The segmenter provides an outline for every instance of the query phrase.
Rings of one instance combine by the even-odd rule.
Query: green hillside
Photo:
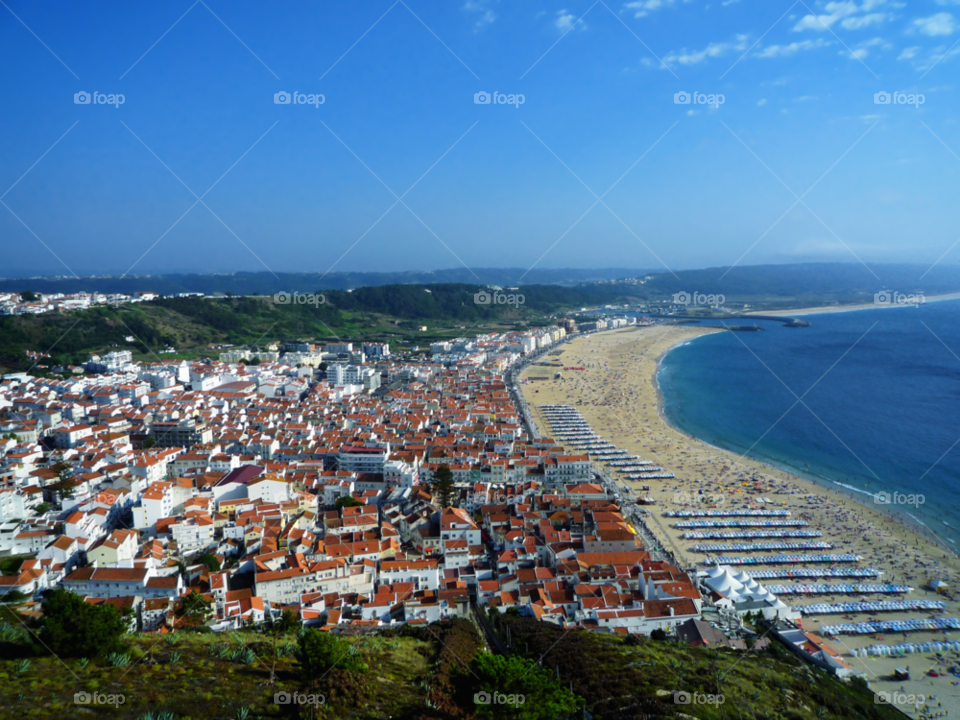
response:
[[[501,616],[492,619],[505,640],[508,625],[513,655],[504,658],[484,652],[476,627],[466,619],[389,631],[378,635],[342,639],[308,630],[306,641],[293,630],[275,635],[246,631],[225,634],[178,632],[165,636],[127,636],[117,653],[91,660],[52,657],[25,636],[26,631],[4,623],[0,630],[0,716],[30,718],[122,718],[130,720],[252,720],[259,718],[466,720],[474,718],[521,718],[543,720],[592,717],[596,720],[635,720],[655,718],[861,718],[872,720],[904,717],[891,707],[874,704],[872,693],[861,682],[844,683],[804,664],[778,646],[748,652],[683,646],[671,641],[567,631],[529,619]],[[276,704],[275,693],[323,696],[322,705]],[[476,704],[477,692],[524,699],[521,705]],[[74,704],[76,692],[123,699],[123,704]],[[673,694],[680,691],[713,697],[715,702],[675,704]]]

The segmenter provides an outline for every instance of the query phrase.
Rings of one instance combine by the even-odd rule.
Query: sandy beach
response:
[[[838,305],[821,306],[786,310],[762,311],[751,311],[746,314],[777,316],[795,316],[812,315],[825,313],[846,312],[870,309],[879,309],[903,307],[912,307],[912,305],[892,304],[864,303],[860,304]],[[933,302],[960,299],[960,293],[948,294],[924,297],[924,304]]]
[[[664,517],[666,511],[684,509],[787,509],[792,518],[809,523],[803,529],[823,533],[816,540],[834,544],[831,550],[798,552],[854,553],[863,557],[858,567],[881,570],[881,577],[868,579],[806,579],[806,583],[899,583],[915,588],[905,596],[866,595],[866,601],[946,599],[948,605],[943,617],[960,617],[957,602],[926,589],[930,580],[943,579],[954,594],[960,573],[960,557],[916,533],[912,529],[850,497],[771,466],[706,444],[670,426],[663,417],[656,375],[660,359],[672,347],[717,330],[683,325],[658,325],[598,333],[573,340],[541,359],[586,369],[564,371],[561,379],[553,379],[557,368],[530,366],[523,371],[523,392],[542,434],[550,436],[550,426],[538,408],[545,404],[568,404],[577,408],[598,435],[676,475],[672,480],[618,481],[633,486],[638,494],[655,498],[647,516],[649,526],[685,567],[702,566],[706,556],[692,552],[695,543],[724,541],[682,540],[683,530],[674,527],[676,520]],[[941,672],[960,660],[954,652],[941,664],[931,653],[910,655],[905,658],[853,658],[849,650],[869,645],[960,639],[960,631],[890,635],[845,636],[829,641],[851,666],[865,673],[873,689],[936,696],[926,707],[934,712],[950,709],[960,716],[960,681]],[[930,611],[804,617],[804,628],[816,632],[821,626],[855,622],[931,617]],[[860,595],[783,597],[791,605],[859,601]],[[888,680],[895,667],[910,665],[910,682]],[[773,552],[730,552],[725,555],[765,556]],[[927,671],[939,667],[941,677],[927,676]],[[920,716],[914,707],[903,707],[909,716]],[[762,583],[791,585],[788,578]],[[792,315],[812,312],[799,310],[782,313]],[[823,308],[826,312],[853,308]],[[769,501],[758,505],[757,496]]]

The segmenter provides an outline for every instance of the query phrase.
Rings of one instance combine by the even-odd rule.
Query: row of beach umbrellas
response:
[[[858,578],[877,577],[883,573],[873,568],[860,568],[850,567],[848,568],[787,568],[764,570],[750,570],[747,574],[756,579],[778,579],[821,578],[838,578],[851,577]]]
[[[789,510],[766,510],[754,509],[752,510],[711,510],[701,511],[687,510],[669,511],[665,513],[665,517],[688,517],[692,518],[703,517],[782,517],[791,515]]]
[[[794,519],[786,520],[696,520],[679,522],[674,525],[677,529],[698,528],[729,527],[768,527],[772,528],[783,527],[804,527],[808,525],[806,521]]]
[[[894,632],[898,633],[924,631],[960,630],[960,618],[943,618],[941,619],[917,619],[894,621],[877,621],[852,624],[844,624],[832,626],[825,626],[820,629],[823,634],[836,636],[841,634],[854,635],[862,635]]]
[[[818,531],[792,530],[769,530],[755,531],[723,531],[701,532],[683,532],[683,539],[748,539],[765,538],[769,539],[784,538],[812,538],[821,537],[822,533]]]
[[[903,594],[912,592],[913,588],[905,585],[889,584],[844,584],[811,584],[789,585],[767,585],[768,589],[773,593],[779,595],[827,595],[858,594],[862,595],[875,594]]]
[[[952,651],[960,651],[960,641],[932,641],[921,643],[901,643],[893,646],[881,645],[872,645],[859,649],[851,648],[851,655],[855,657],[862,656],[898,656],[916,653],[928,653],[933,652],[942,653]]]
[[[792,550],[823,550],[832,549],[834,544],[824,541],[814,541],[810,542],[785,543],[777,542],[741,543],[699,544],[693,547],[694,552],[707,553],[725,551],[756,552],[761,551]]]
[[[818,603],[809,605],[796,606],[803,615],[812,615],[881,612],[916,611],[943,610],[946,606],[945,602],[924,600],[911,600],[909,601],[859,602],[831,604]]]
[[[816,554],[812,555],[781,555],[754,557],[722,557],[705,560],[705,564],[730,565],[771,564],[798,564],[821,563],[850,562],[858,562],[863,558],[853,554]]]

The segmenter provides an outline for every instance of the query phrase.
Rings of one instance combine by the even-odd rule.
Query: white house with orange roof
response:
[[[423,589],[436,590],[440,587],[441,571],[438,559],[425,559],[421,560],[404,560],[382,561],[379,576],[380,582],[385,584],[404,583],[412,583],[416,589]]]
[[[248,498],[251,500],[260,500],[267,503],[279,503],[290,499],[290,483],[281,477],[273,475],[262,475],[250,481],[247,485]]]
[[[170,516],[175,505],[174,500],[173,483],[160,481],[153,483],[141,495],[140,505],[133,508],[134,526],[138,529],[144,529],[153,526],[161,519]]]
[[[18,591],[29,597],[49,588],[51,584],[47,570],[39,559],[29,559],[22,563],[16,574],[0,576],[0,597],[8,593]]]
[[[271,603],[284,604],[298,604],[302,594],[316,592],[326,593],[337,592],[372,592],[376,576],[376,564],[358,564],[352,567],[344,561],[330,560],[310,564],[306,567],[292,567],[280,570],[267,572],[258,572],[256,576],[256,594]]]
[[[170,525],[170,530],[172,537],[181,553],[190,553],[205,549],[214,543],[214,522],[211,517],[198,514],[196,516],[184,518],[177,522]]]
[[[466,540],[469,545],[479,545],[481,541],[481,532],[479,527],[464,509],[458,508],[444,508],[440,514],[440,538],[445,542],[453,540]]]
[[[110,535],[99,540],[86,550],[88,564],[96,562],[101,567],[132,567],[138,548],[138,534],[132,530],[116,529]]]
[[[61,587],[84,597],[105,598],[138,595],[146,599],[179,597],[183,590],[183,581],[179,573],[160,575],[151,567],[122,568],[99,568],[93,564],[73,571],[61,581]]]
[[[54,577],[58,578],[71,572],[81,561],[81,547],[79,539],[70,537],[66,535],[61,535],[45,547],[37,556],[39,561],[49,560]]]
[[[90,425],[84,424],[77,424],[58,429],[54,433],[54,438],[55,446],[62,449],[78,447],[85,439],[92,436],[92,429]]]

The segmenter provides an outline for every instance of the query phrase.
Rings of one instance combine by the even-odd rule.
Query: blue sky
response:
[[[960,206],[960,138],[956,81],[960,57],[960,0],[891,1],[651,0],[546,3],[485,0],[328,3],[175,2],[78,4],[3,0],[0,9],[0,251],[0,275],[139,274],[170,272],[397,270],[467,267],[614,267],[683,269],[722,265],[809,261],[892,262],[960,262]],[[123,95],[123,105],[74,103],[76,92]],[[475,93],[523,94],[523,104],[476,104]],[[276,104],[275,93],[323,96],[323,104]],[[677,104],[681,92],[723,96],[723,104]],[[912,96],[910,104],[877,104],[881,91]]]

